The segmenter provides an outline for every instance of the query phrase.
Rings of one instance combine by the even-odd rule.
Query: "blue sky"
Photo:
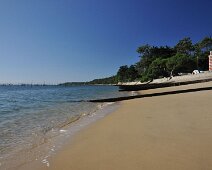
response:
[[[0,0],[0,83],[57,83],[69,81],[86,81],[98,78],[114,75],[121,65],[132,64],[139,60],[136,50],[138,46],[147,43],[153,45],[168,45],[172,46],[184,37],[191,37],[194,42],[199,40],[206,36],[212,36],[212,0]]]

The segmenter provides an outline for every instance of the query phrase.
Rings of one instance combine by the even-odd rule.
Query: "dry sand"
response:
[[[42,165],[37,169],[60,170],[149,170],[207,170],[212,169],[212,91],[202,91],[189,93],[169,95],[138,99],[121,102],[121,106],[118,110],[93,124],[79,133],[75,135],[74,139],[60,152],[55,157],[50,160],[50,167],[48,168]],[[212,82],[193,85],[167,88],[167,90],[173,90],[207,86],[212,87]],[[165,89],[154,89],[143,93],[157,92]]]

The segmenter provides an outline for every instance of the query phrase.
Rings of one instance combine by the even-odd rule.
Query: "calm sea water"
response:
[[[26,148],[34,147],[43,142],[52,135],[47,135],[49,131],[59,131],[63,127],[79,117],[81,115],[87,115],[94,112],[99,108],[99,104],[86,102],[76,102],[82,100],[124,96],[128,93],[118,92],[118,87],[110,86],[79,86],[73,87],[51,86],[0,86],[0,162],[5,158],[9,157],[13,154],[20,152]]]

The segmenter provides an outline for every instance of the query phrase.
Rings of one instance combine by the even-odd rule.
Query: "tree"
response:
[[[192,45],[192,40],[188,37],[185,38],[179,41],[175,47],[174,47],[177,52],[178,53],[180,54],[191,55],[194,50],[193,43]]]
[[[151,46],[147,44],[145,45],[141,45],[143,46],[138,47],[137,52],[143,56],[148,56],[150,54]]]
[[[158,58],[154,60],[151,64],[149,68],[147,73],[147,77],[152,80],[153,79],[155,79],[161,77],[166,77],[168,76],[168,72],[166,66],[167,59]]]
[[[118,83],[117,78],[117,76],[110,76],[112,77],[108,77],[99,79],[95,79],[89,82],[85,82],[88,84],[117,84]]]
[[[134,81],[137,77],[138,79],[138,71],[136,70],[134,65],[132,65],[128,68],[127,73],[127,80],[130,81]]]
[[[118,71],[117,74],[117,78],[119,82],[126,82],[127,80],[127,74],[128,66],[126,65],[122,66],[121,66]]]
[[[196,64],[193,58],[187,55],[183,54],[176,54],[176,55],[168,59],[166,65],[167,69],[170,74],[170,76],[174,75],[178,75],[178,73],[190,73],[196,68]]]
[[[117,78],[119,82],[125,82],[134,81],[137,77],[138,79],[138,71],[136,70],[134,65],[132,65],[129,67],[126,65],[122,66],[121,66],[118,71],[117,74]]]
[[[138,47],[137,51],[141,60],[134,65],[129,67],[125,66],[121,66],[117,74],[118,80],[123,82],[132,81],[141,77],[141,81],[146,81],[161,77],[165,77],[174,75],[178,75],[178,73],[191,73],[195,69],[208,70],[208,59],[209,51],[212,50],[212,37],[206,37],[199,42],[193,45],[192,41],[188,36],[179,41],[174,47],[162,46],[151,46],[147,44],[142,46]]]
[[[150,50],[150,55],[153,56],[155,57],[153,58],[168,58],[176,54],[176,50],[173,48],[167,46],[163,46],[157,47],[158,46],[153,46]]]
[[[140,60],[137,64],[136,62],[136,68],[139,74],[142,74],[147,71],[152,62],[157,58],[168,58],[176,54],[176,50],[173,48],[166,46],[159,46],[161,47],[147,45],[143,45],[138,48],[137,51],[140,55]]]
[[[209,69],[209,65],[208,62],[209,58],[208,57],[209,53],[205,53],[201,55],[198,59],[198,69],[201,70],[208,70]]]
[[[196,63],[198,71],[199,70],[208,70],[208,57],[209,53],[212,49],[212,38],[210,37],[205,37],[205,38],[200,41],[201,42],[196,43],[194,47],[195,47],[195,51],[194,55],[196,59]]]
[[[208,51],[212,50],[212,38],[210,37],[205,37],[199,44],[200,47],[202,52],[210,52]]]
[[[139,58],[140,56],[140,60],[137,64],[136,62],[136,68],[139,74],[141,74],[146,71],[148,67],[151,63],[154,60],[152,55],[151,54],[152,47],[149,45],[148,44],[138,47],[137,51],[140,55]]]

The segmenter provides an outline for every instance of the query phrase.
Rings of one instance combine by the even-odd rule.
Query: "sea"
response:
[[[28,85],[23,86],[19,85],[9,85],[5,86],[0,86],[0,169],[15,169],[32,161],[40,161],[49,167],[48,157],[52,156],[73,134],[86,126],[90,123],[104,116],[118,106],[113,103],[92,103],[86,101],[93,99],[98,99],[116,97],[127,96],[131,94],[124,92],[119,92],[117,86],[47,86],[49,85],[43,86]]]

